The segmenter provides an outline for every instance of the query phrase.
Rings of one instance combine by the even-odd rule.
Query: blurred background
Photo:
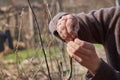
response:
[[[115,6],[119,6],[119,0],[30,0],[33,9],[40,29],[38,30],[38,26],[36,24],[35,18],[28,4],[28,0],[0,0],[0,49],[1,47],[0,56],[0,80],[50,80],[48,72],[49,72],[50,72],[51,80],[67,80],[71,72],[71,67],[69,57],[66,53],[65,44],[50,34],[48,27],[49,22],[53,16],[59,12],[64,11],[64,12],[77,13],[83,12],[87,13],[92,10],[96,10],[102,8]],[[72,67],[72,76],[71,80],[83,80],[87,70],[82,66],[76,62],[74,61],[73,60]],[[104,50],[102,46],[98,44],[95,44],[96,50],[99,56],[105,60],[106,60]],[[46,65],[46,60],[47,58],[48,67],[48,69]],[[42,45],[41,42],[40,35],[41,35],[42,41]],[[39,30],[40,32],[41,33],[39,36],[39,34]],[[49,67],[49,71],[48,70]]]

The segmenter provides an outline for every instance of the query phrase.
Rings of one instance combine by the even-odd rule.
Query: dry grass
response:
[[[2,58],[0,58],[0,80],[48,80],[47,70],[46,67],[45,63],[44,58],[39,59],[39,57],[33,56],[33,57],[26,59],[22,60],[17,66],[15,61],[11,59],[12,60],[6,60]],[[69,73],[70,69],[69,59],[67,59],[67,64],[65,64],[63,60],[61,60],[61,57],[57,57],[52,57],[52,60],[49,60],[51,58],[48,58],[49,64],[51,75],[53,79],[53,80],[57,80],[61,79],[59,77],[58,65],[61,61],[63,63],[63,68],[61,67],[63,70],[64,76],[62,77],[66,78]],[[83,80],[84,75],[85,75],[87,70],[82,66],[76,62],[74,60],[73,65],[73,77],[72,75],[73,80]],[[105,60],[105,57],[104,50],[102,46],[98,46],[97,45],[96,50],[99,56],[104,58]],[[57,58],[57,63],[56,61],[56,58]]]

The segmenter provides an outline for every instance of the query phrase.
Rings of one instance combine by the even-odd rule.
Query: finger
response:
[[[73,19],[75,17],[71,14],[64,16],[68,19]]]
[[[82,65],[84,66],[89,63],[87,62],[91,60],[90,59],[88,55],[87,56],[82,53],[78,52],[74,53],[72,53],[72,48],[68,47],[67,48],[67,52],[70,56],[71,57],[81,64]]]
[[[77,56],[73,53],[72,52],[72,48],[68,47],[67,48],[67,52],[69,55],[71,57],[80,62],[82,61],[82,58],[78,57],[75,57]]]
[[[66,23],[66,27],[69,34],[73,34],[74,26],[74,25],[73,21],[74,23],[73,19],[67,19]]]
[[[72,41],[71,41],[67,43],[67,47],[71,47],[75,50],[78,50],[79,46],[79,45],[76,44]],[[74,51],[71,52],[76,53]]]
[[[67,22],[66,27],[67,25],[69,29],[69,27],[73,28],[75,17],[74,19],[73,15],[66,15],[67,20],[66,24]]]
[[[70,34],[68,34],[66,27],[65,23],[66,25],[66,20],[62,20],[62,17],[58,22],[57,27],[57,31],[62,39],[63,39],[68,42],[68,41],[72,41],[73,39]]]
[[[67,20],[67,15],[64,15],[64,17],[63,15],[61,19],[63,20]]]
[[[70,37],[72,36],[68,34],[66,29],[61,29],[57,30],[57,31],[61,38],[67,42],[69,41],[73,41],[74,40]],[[61,28],[63,26],[61,25],[58,27]]]
[[[72,53],[76,53],[76,51],[78,56],[79,55],[81,54],[82,55],[87,56],[85,57],[89,57],[90,54],[91,56],[90,51],[92,50],[88,49],[87,49],[80,45],[75,43],[75,42],[72,41],[68,43],[67,46],[67,47],[71,47],[71,49]],[[73,48],[73,49],[72,50],[72,48]],[[79,54],[78,53],[81,53]]]
[[[77,36],[78,30],[76,33],[75,30],[74,27],[75,29],[75,24],[73,20],[71,19],[67,19],[66,24],[67,31],[71,36],[71,37],[75,39]]]
[[[93,44],[90,43],[79,39],[77,37],[74,41],[74,42],[84,48],[89,49],[93,49]]]
[[[58,33],[62,39],[68,42],[68,41],[72,41],[73,40],[69,34],[68,34],[66,29],[60,29],[62,30],[57,30]],[[58,26],[61,27],[61,26],[62,25]]]
[[[57,31],[61,38],[65,39],[67,36],[68,35],[67,30],[65,26],[65,22],[67,21],[63,20],[60,19],[58,22],[57,27]]]
[[[62,16],[58,21],[59,22],[57,22],[59,26],[63,20],[64,21],[66,22],[67,18],[66,16]]]
[[[73,15],[69,14],[67,15],[65,15],[60,18],[64,20],[70,19],[73,19],[75,17]]]
[[[75,60],[80,62],[85,61],[89,59],[89,58],[88,54],[87,57],[85,54],[78,51],[76,52],[74,52],[74,48],[72,47],[67,47],[67,52],[70,56],[71,57],[75,59]]]
[[[64,24],[64,26],[66,22],[65,18],[63,21],[63,19],[59,19],[57,23],[57,27],[58,26],[62,24]]]
[[[65,40],[67,38],[68,34],[66,29],[62,29],[64,30],[58,32],[61,38]]]

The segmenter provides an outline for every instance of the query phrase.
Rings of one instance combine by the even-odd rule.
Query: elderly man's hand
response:
[[[90,43],[83,41],[79,39],[78,38],[78,32],[80,28],[79,27],[79,23],[76,17],[70,14],[69,15],[65,15],[61,17],[58,21],[57,26],[57,31],[61,38],[67,42],[67,51],[69,55],[82,65],[86,67],[90,71],[94,74],[95,74],[95,72],[99,66],[100,62],[100,60],[96,53],[94,46]]]
[[[89,68],[89,72],[90,70],[94,75],[95,73],[95,72],[99,66],[100,62],[100,60],[97,55],[94,47],[92,44],[78,39],[73,40],[75,41],[71,41],[67,43],[67,51],[69,55],[82,65],[86,67],[88,70]]]
[[[71,41],[78,37],[78,35],[79,25],[77,24],[79,24],[77,18],[74,16],[70,14],[69,15],[65,15],[60,18],[57,23],[57,31],[61,38],[66,41],[69,42],[67,41]]]

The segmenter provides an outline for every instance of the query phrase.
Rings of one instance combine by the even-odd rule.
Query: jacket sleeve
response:
[[[78,14],[76,15],[75,13],[76,18],[78,18],[79,22],[80,29],[78,34],[80,39],[90,42],[95,43],[99,43],[104,45],[107,38],[107,36],[114,35],[115,39],[116,37],[117,50],[119,54],[118,56],[120,56],[120,7],[113,7],[109,8],[105,8],[95,11],[91,11],[91,12],[87,14],[83,13]],[[120,72],[115,69],[114,68],[103,61],[102,60],[99,68],[98,70],[97,70],[95,75],[93,77],[92,75],[88,73],[86,79],[87,80],[120,80]]]
[[[93,75],[89,73],[91,72],[88,72],[86,76],[86,80],[120,80],[120,72],[117,71],[113,68],[107,64],[102,60],[101,59],[101,63],[95,75],[96,76],[91,76]]]
[[[116,26],[116,24],[119,24],[120,12],[120,7],[113,7],[109,8],[104,8],[96,11],[92,11],[87,14],[83,13],[82,13],[75,15],[76,17],[77,19],[78,17],[80,29],[78,35],[79,33],[79,38],[86,41],[94,43],[97,43],[104,44],[106,38],[108,34],[112,29],[113,32]]]
[[[79,25],[80,29],[78,33],[79,36],[78,37],[82,40],[89,41],[87,42],[97,43],[104,44],[106,38],[109,32],[114,31],[111,33],[115,33],[114,30],[117,27],[115,26],[119,26],[120,12],[120,7],[111,7],[109,8],[103,8],[99,10],[89,12],[88,14],[82,13],[77,14],[73,14],[78,20],[79,21]],[[56,28],[57,22],[61,17],[62,16],[69,14],[70,14],[72,13],[62,12],[60,13],[59,13],[55,16],[54,17],[50,22],[49,25],[49,29],[52,34],[61,39],[58,33],[57,32]],[[118,32],[120,31],[115,31]]]

